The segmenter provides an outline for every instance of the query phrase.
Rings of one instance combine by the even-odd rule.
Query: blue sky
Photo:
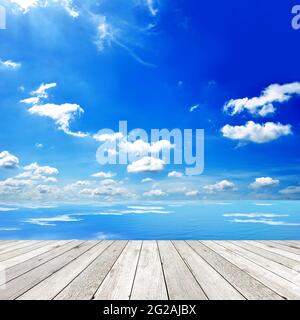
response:
[[[299,142],[300,66],[299,62],[300,32],[291,27],[293,1],[210,1],[126,0],[80,1],[4,0],[0,2],[6,9],[7,28],[0,31],[0,101],[1,119],[0,142],[0,202],[23,201],[76,201],[153,200],[176,199],[190,200],[205,199],[300,199],[300,153]],[[96,159],[96,152],[101,143],[94,136],[100,129],[109,128],[117,132],[120,119],[128,121],[129,130],[139,127],[149,132],[153,128],[205,129],[205,168],[203,174],[196,176],[185,176],[185,165],[162,164],[152,157],[141,163],[130,163],[137,169],[131,172],[126,165],[100,165]],[[144,144],[145,149],[151,149],[151,144]]]

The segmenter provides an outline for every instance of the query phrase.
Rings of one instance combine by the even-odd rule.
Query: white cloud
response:
[[[0,167],[8,169],[13,169],[17,167],[19,163],[19,159],[15,156],[11,154],[7,151],[2,151],[4,152],[0,152]]]
[[[75,222],[82,221],[82,219],[75,218],[69,215],[60,215],[62,216],[58,216],[50,218],[33,218],[23,221],[26,223],[43,226],[55,226],[57,225],[53,222]]]
[[[49,103],[42,105],[35,105],[28,110],[31,114],[35,114],[43,117],[47,117],[53,119],[58,126],[58,129],[61,130],[67,134],[78,137],[86,137],[88,134],[81,132],[74,132],[70,130],[70,123],[77,115],[81,115],[85,111],[77,104],[73,104],[67,103],[59,105],[60,104],[54,104]]]
[[[286,188],[279,191],[282,194],[287,194],[285,195],[294,194],[300,194],[300,185],[298,186],[290,186]]]
[[[0,207],[0,212],[6,212],[15,211],[19,209],[17,208],[12,208],[4,207]]]
[[[7,61],[0,60],[0,67],[11,69],[15,69],[14,70],[19,68],[21,67],[21,63],[14,62],[10,60],[5,60]]]
[[[211,193],[222,191],[231,190],[237,190],[233,182],[231,182],[227,180],[223,180],[215,184],[209,185],[203,187],[206,192]]]
[[[102,133],[94,134],[93,137],[96,141],[101,142],[114,142],[116,141],[124,138],[123,134],[120,132],[116,132],[118,133],[110,133],[112,134],[106,133]]]
[[[179,178],[183,177],[183,173],[182,172],[172,171],[168,173],[168,177],[172,177]]]
[[[279,123],[268,122],[264,124],[259,124],[252,121],[248,121],[245,125],[241,126],[237,126],[225,125],[221,130],[223,136],[230,139],[248,142],[252,142],[260,144],[269,142],[277,139],[283,136],[292,135],[291,125],[283,125]]]
[[[153,182],[154,180],[150,178],[145,178],[140,181],[143,183]]]
[[[21,103],[30,104],[34,104],[32,105],[39,103],[40,99],[39,97],[29,97],[31,98],[27,98],[20,101]]]
[[[230,222],[239,223],[254,223],[270,225],[277,226],[299,226],[300,224],[300,223],[291,223],[280,221],[275,221],[271,219],[244,219],[246,220],[238,219],[232,219],[234,220],[230,220]]]
[[[197,104],[195,105],[190,108],[190,112],[192,112],[199,108],[200,104]]]
[[[27,186],[31,186],[33,183],[33,181],[29,180],[20,180],[13,178],[7,178],[6,180],[0,181],[0,186],[3,187],[15,188],[17,189],[22,188]]]
[[[28,165],[22,168],[26,171],[28,171],[34,174],[35,175],[55,175],[59,173],[58,169],[53,167],[47,166],[40,166],[36,163],[31,163],[33,164]]]
[[[160,140],[156,142],[151,143],[151,144],[140,139],[133,142],[129,142],[128,140],[124,139],[120,142],[119,146],[121,150],[130,154],[139,155],[143,155],[153,153],[158,153],[163,150],[169,150],[175,147],[175,145],[173,145],[167,140]]]
[[[79,16],[79,11],[74,8],[73,4],[73,0],[10,0],[10,1],[18,6],[19,10],[21,10],[23,14],[24,14],[28,13],[31,9],[39,7],[48,7],[51,5],[56,5],[60,6],[66,10],[66,11],[71,17],[76,18]]]
[[[58,85],[56,83],[52,83],[44,84],[44,83],[40,85],[39,88],[31,92],[31,95],[36,96],[40,98],[48,98],[48,93],[47,91],[52,88],[54,88]]]
[[[115,181],[111,179],[107,179],[109,180],[104,180],[104,182],[100,187],[92,188],[86,188],[80,191],[79,193],[81,194],[95,197],[96,196],[107,196],[111,197],[120,196],[130,196],[131,194],[128,190],[122,187]]]
[[[184,194],[187,196],[190,196],[195,197],[193,196],[197,196],[201,193],[197,190],[190,190],[192,191],[188,191]]]
[[[256,178],[254,182],[249,185],[249,187],[253,189],[257,189],[265,187],[269,187],[278,186],[280,182],[279,180],[273,179],[270,177],[262,177],[260,178]]]
[[[257,218],[261,218],[259,217],[268,218],[285,217],[289,216],[290,215],[282,214],[276,214],[258,213],[234,213],[230,214],[223,214],[224,217],[240,217]]]
[[[35,147],[40,149],[44,147],[45,146],[41,143],[37,143],[36,142]]]
[[[147,197],[162,197],[167,195],[166,193],[159,189],[155,189],[151,190],[147,192],[146,191],[143,195]]]
[[[91,177],[104,178],[111,178],[117,175],[115,174],[117,173],[109,172],[99,172],[91,175],[93,176]]]
[[[139,160],[138,160],[127,166],[127,171],[130,173],[149,172],[155,172],[162,171],[164,168],[166,164],[163,160],[151,157],[145,157]]]
[[[232,115],[240,113],[246,110],[252,114],[256,115],[265,116],[274,113],[276,110],[273,103],[281,103],[286,102],[296,95],[300,95],[300,83],[298,82],[291,83],[282,85],[278,84],[273,84],[263,90],[263,91],[259,97],[247,98],[233,100],[233,99],[226,103],[224,107],[224,110]]]
[[[150,13],[152,16],[156,16],[158,13],[158,7],[157,0],[146,0],[147,5]]]

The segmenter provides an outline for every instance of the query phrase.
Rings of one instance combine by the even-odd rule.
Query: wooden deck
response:
[[[0,273],[0,299],[125,299],[154,299],[160,300],[175,299],[179,300],[192,299],[198,300],[215,299],[300,299],[300,241],[108,241],[87,241],[68,240],[64,241],[0,241],[0,267],[6,271]]]

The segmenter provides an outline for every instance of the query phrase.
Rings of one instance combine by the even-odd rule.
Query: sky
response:
[[[0,0],[6,11],[6,29],[0,29],[0,202],[78,202],[156,200],[251,199],[300,199],[300,147],[300,66],[299,62],[300,32],[292,27],[294,1],[250,1],[117,0],[87,1],[65,0]],[[202,174],[186,175],[187,164],[167,163],[163,151],[172,153],[178,145],[165,139],[158,141],[132,141],[119,131],[119,121],[127,121],[128,132],[138,127],[150,133],[151,129],[192,129],[195,140],[196,129],[204,129],[204,152],[200,155],[205,163]],[[117,157],[121,149],[136,157],[126,164],[100,164],[97,151],[106,144],[117,146],[117,151],[107,148],[109,155]],[[106,128],[115,132],[101,133]],[[190,142],[195,153],[195,141]],[[152,152],[159,151],[155,157]]]

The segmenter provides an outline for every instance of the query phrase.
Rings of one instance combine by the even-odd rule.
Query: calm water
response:
[[[106,205],[102,204],[84,205],[62,205],[50,207],[26,207],[18,205],[9,205],[0,204],[0,239],[225,239],[300,239],[300,201],[224,201],[218,202],[168,203],[138,203]]]

